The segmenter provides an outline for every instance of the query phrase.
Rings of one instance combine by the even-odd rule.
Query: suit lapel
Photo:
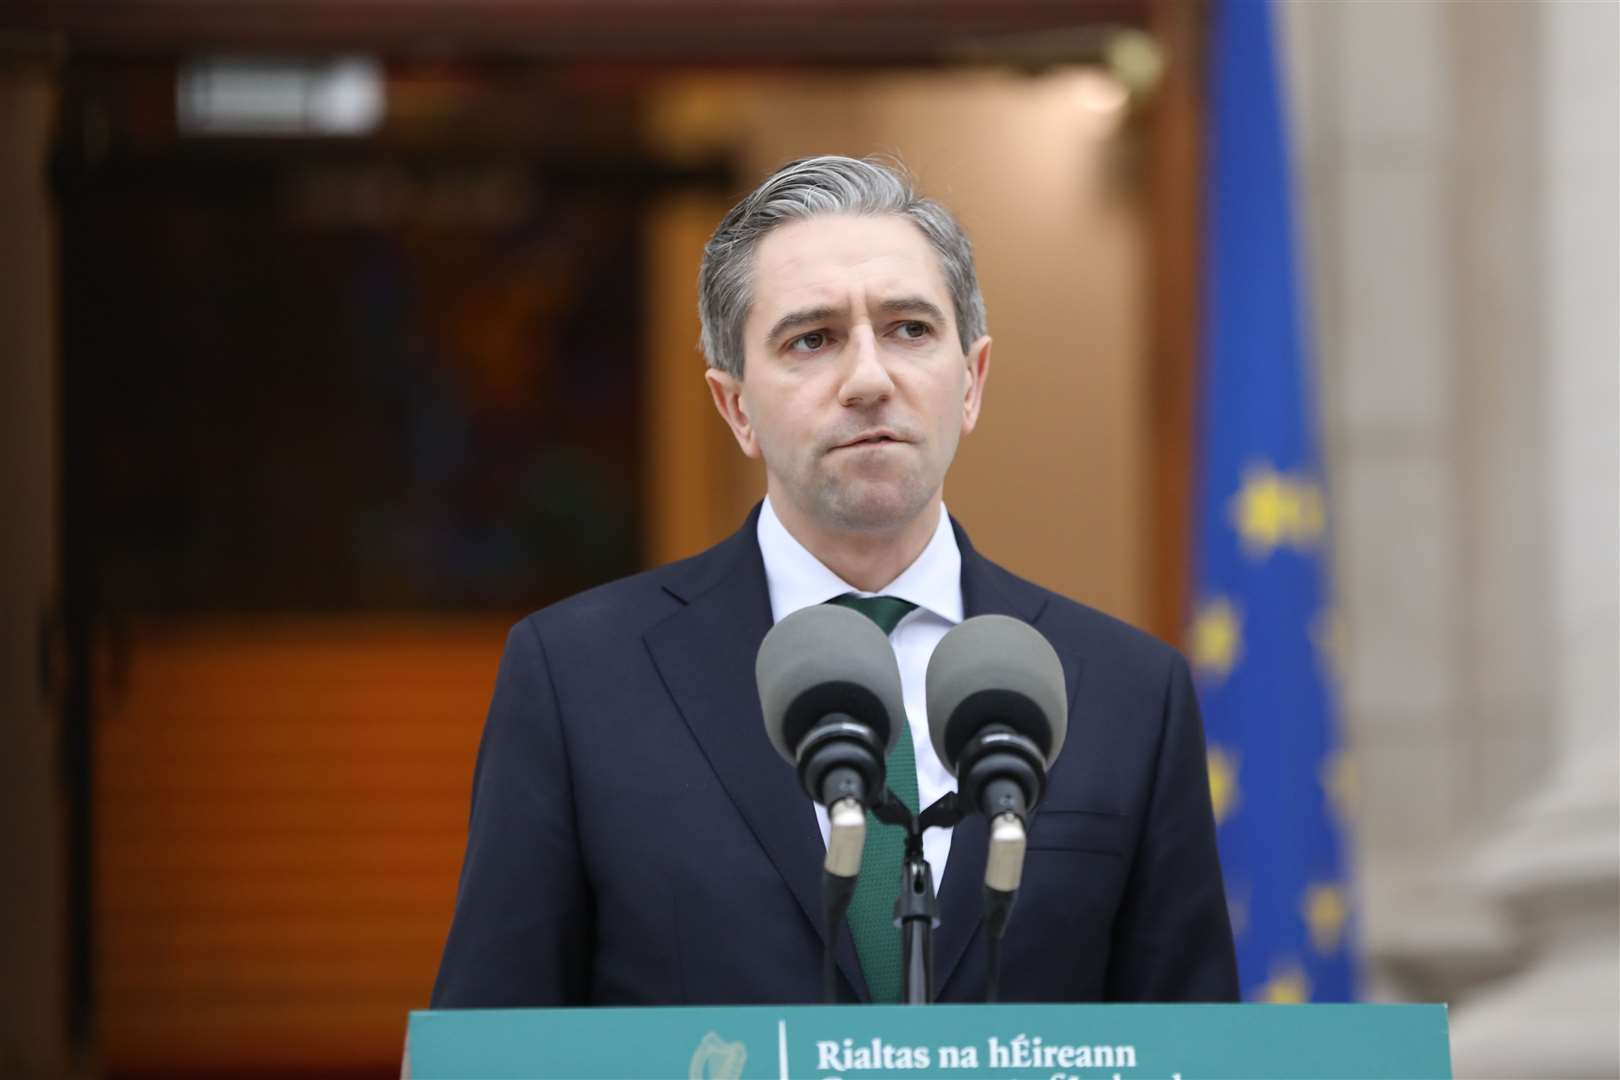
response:
[[[645,642],[672,698],[719,780],[820,937],[825,938],[821,909],[821,867],[825,852],[812,803],[801,790],[793,770],[775,752],[765,735],[754,673],[757,650],[773,620],[756,531],[757,508],[740,531],[713,551],[677,568],[664,588],[687,606],[646,632]],[[837,963],[862,1001],[870,998],[848,933],[841,933],[836,952]]]
[[[935,940],[936,989],[942,991],[979,930],[983,914],[983,884],[988,838],[987,821],[975,812],[956,827],[939,896],[942,921]],[[1006,573],[975,552],[959,524],[952,520],[962,560],[962,583],[965,618],[997,613],[1035,624],[1046,604],[1046,595]],[[1058,654],[1063,667],[1071,717],[1080,670],[1075,658],[1060,650]]]

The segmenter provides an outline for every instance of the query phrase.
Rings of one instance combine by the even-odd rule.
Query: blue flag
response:
[[[1215,6],[1211,70],[1203,360],[1195,590],[1187,640],[1208,731],[1210,778],[1245,999],[1280,1002],[1352,1000],[1354,993],[1346,830],[1355,777],[1337,736],[1334,685],[1339,634],[1327,582],[1326,520],[1294,250],[1285,140],[1268,5],[1260,0],[1227,0]]]

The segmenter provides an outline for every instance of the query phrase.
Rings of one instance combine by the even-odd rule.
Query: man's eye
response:
[[[907,321],[900,324],[897,330],[901,337],[908,340],[920,340],[932,334],[932,328],[928,323],[917,321]]]
[[[828,338],[824,332],[816,331],[801,335],[788,344],[791,351],[808,352],[818,351],[826,346]]]

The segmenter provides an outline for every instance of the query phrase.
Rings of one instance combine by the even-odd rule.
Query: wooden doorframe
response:
[[[779,0],[414,0],[232,0],[16,0],[0,17],[0,28],[55,35],[73,51],[126,53],[245,49],[254,51],[358,49],[392,55],[467,55],[597,61],[658,59],[694,64],[798,60],[854,66],[919,62],[955,62],[986,50],[1062,51],[1066,34],[1102,25],[1148,27],[1156,0],[932,0],[924,7],[911,0],[818,0],[785,4]]]
[[[4,491],[8,517],[0,567],[0,614],[9,629],[0,651],[9,678],[0,681],[0,825],[11,883],[0,900],[0,938],[9,965],[0,999],[0,1060],[20,1075],[55,1076],[68,1069],[66,988],[71,964],[65,831],[70,827],[64,780],[64,643],[61,631],[58,495],[59,455],[56,310],[58,281],[54,229],[45,175],[56,103],[56,61],[46,53],[0,49],[0,234],[6,241],[6,259],[0,266],[0,352],[4,373],[0,401],[0,491]]]
[[[1149,631],[1180,647],[1191,599],[1200,340],[1202,312],[1204,55],[1209,15],[1207,0],[1151,0],[1150,30],[1168,59],[1152,122],[1150,180],[1150,247],[1153,270],[1149,288],[1150,333],[1145,398],[1149,412],[1142,423],[1152,481],[1145,530],[1152,542]]]

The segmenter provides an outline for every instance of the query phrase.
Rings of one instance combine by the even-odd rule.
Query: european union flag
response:
[[[1226,0],[1215,7],[1210,96],[1211,105],[1197,565],[1189,647],[1207,723],[1211,781],[1244,995],[1249,1000],[1284,1002],[1352,999],[1353,983],[1345,832],[1354,776],[1336,735],[1333,683],[1339,633],[1326,582],[1325,507],[1311,406],[1294,251],[1285,141],[1268,5],[1260,0]]]

